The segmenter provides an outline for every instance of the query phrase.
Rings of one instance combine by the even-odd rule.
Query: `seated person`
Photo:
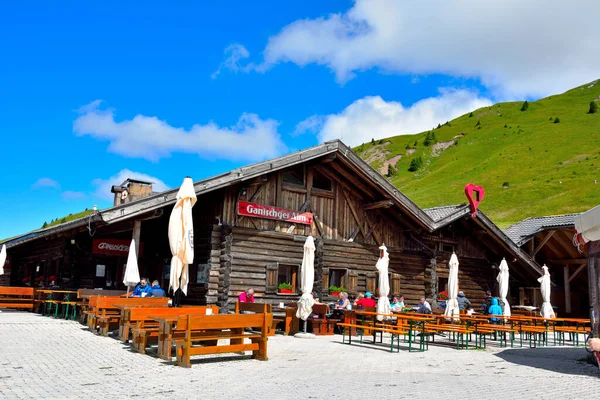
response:
[[[346,292],[341,292],[339,295],[339,299],[338,303],[336,303],[334,308],[337,309],[346,309],[350,310],[351,308],[351,304],[348,298],[348,296]]]
[[[152,289],[151,296],[157,298],[161,298],[166,297],[166,292],[161,288],[159,283],[158,280],[154,280],[152,283]]]
[[[313,299],[315,304],[323,304],[320,301],[320,297],[319,299],[317,292],[312,292]]]
[[[485,314],[488,313],[489,308],[492,304],[492,295],[490,291],[486,291],[486,296],[484,302],[481,307],[481,312]]]
[[[421,297],[420,300],[419,305],[418,303],[417,313],[426,314],[431,314],[432,312],[431,306],[427,301],[425,297]]]
[[[402,296],[399,297],[395,296],[394,295],[392,303],[390,305],[391,310],[395,312],[400,312],[404,306],[404,297]]]
[[[355,300],[354,300],[353,304],[356,308],[358,302],[362,299],[364,298],[364,294],[363,293],[359,293]]]
[[[472,306],[471,302],[467,299],[463,291],[459,291],[457,298],[458,305],[460,310],[470,309]]]
[[[135,288],[130,297],[142,297],[151,296],[152,290],[152,289],[148,283],[148,278],[142,278],[140,282]]]
[[[252,288],[248,288],[245,292],[240,293],[240,294],[238,298],[239,302],[242,303],[246,302],[253,303],[255,302],[254,295],[254,291]]]
[[[498,304],[498,299],[496,298],[492,298],[491,301],[491,305],[488,310],[488,314],[491,315],[503,315],[502,309],[501,308]],[[493,322],[497,322],[501,319],[496,318],[493,318],[489,319]]]
[[[363,307],[361,308],[368,307],[376,307],[377,303],[376,301],[372,299],[372,295],[370,292],[366,292],[363,298],[357,301],[356,304],[357,307]]]

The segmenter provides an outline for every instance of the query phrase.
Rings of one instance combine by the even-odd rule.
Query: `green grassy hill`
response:
[[[528,104],[528,108],[522,112],[523,102],[507,102],[479,109],[455,119],[431,131],[413,135],[404,135],[364,144],[354,149],[357,153],[384,174],[388,173],[388,164],[392,166],[390,181],[421,207],[426,207],[462,203],[466,201],[463,189],[468,182],[485,187],[485,198],[479,207],[500,226],[505,227],[530,216],[551,215],[584,211],[600,204],[600,112],[589,114],[590,102],[595,101],[600,109],[600,80],[571,90],[563,94],[551,96]],[[418,166],[419,156],[422,163],[416,171],[409,171],[411,164]],[[425,145],[426,138],[434,135],[433,144]]]

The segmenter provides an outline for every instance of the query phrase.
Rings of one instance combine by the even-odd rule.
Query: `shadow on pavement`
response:
[[[564,374],[590,376],[600,377],[600,372],[597,367],[587,362],[587,352],[582,348],[577,348],[545,348],[523,349],[507,349],[496,354],[496,356],[508,362],[529,367],[537,368]]]

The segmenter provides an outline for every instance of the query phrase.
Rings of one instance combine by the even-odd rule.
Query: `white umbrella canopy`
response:
[[[458,316],[460,313],[459,307],[457,299],[458,291],[458,274],[459,262],[457,257],[455,253],[453,253],[450,259],[449,264],[448,287],[448,299],[446,303],[446,307],[444,311],[444,315],[449,317]]]
[[[385,245],[379,247],[383,254],[378,260],[376,265],[379,275],[379,283],[378,288],[379,292],[379,296],[377,304],[377,314],[389,314],[391,311],[389,299],[388,297],[390,289],[388,272],[389,266],[389,254]],[[383,315],[378,315],[377,318],[380,321],[384,319]]]
[[[499,284],[499,293],[500,297],[504,304],[503,316],[507,317],[511,317],[511,311],[510,306],[507,300],[508,291],[509,287],[509,268],[507,263],[504,257],[500,264],[499,269],[500,271],[497,277],[497,281]]]
[[[3,268],[5,264],[7,256],[6,247],[6,246],[4,243],[0,252],[0,275],[3,275],[4,273],[4,268]]]
[[[543,267],[543,274],[538,280],[540,283],[540,289],[542,297],[543,302],[541,308],[540,313],[543,318],[555,318],[555,314],[552,307],[550,297],[551,299],[551,281],[549,272],[547,267],[544,263]]]
[[[127,287],[127,295],[129,292],[129,287],[137,285],[140,281],[140,277],[138,264],[137,260],[135,240],[133,238],[129,248],[127,261],[126,268],[123,280],[123,284]]]
[[[169,288],[172,288],[174,293],[179,289],[186,295],[189,278],[188,271],[188,265],[192,263],[194,258],[193,235],[193,224],[192,209],[195,204],[197,199],[192,179],[186,176],[176,196],[176,203],[170,216],[168,231],[169,242],[171,251],[173,256],[171,261],[170,280]]]
[[[314,282],[314,253],[315,249],[314,238],[309,235],[304,244],[304,251],[300,274],[300,289],[302,293],[301,297],[298,302],[297,317],[305,321],[306,321],[312,312],[312,308],[314,304],[314,299],[312,295],[312,291]]]

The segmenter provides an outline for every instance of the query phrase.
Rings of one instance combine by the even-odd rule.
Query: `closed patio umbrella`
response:
[[[446,303],[446,307],[443,315],[450,317],[457,316],[460,314],[459,307],[457,299],[458,291],[458,274],[459,262],[457,257],[455,253],[453,253],[450,259],[449,264],[448,287],[448,299]]]
[[[540,282],[540,289],[543,303],[541,308],[540,313],[543,318],[555,318],[555,314],[552,307],[551,302],[551,281],[549,272],[548,268],[544,263],[543,267],[543,272],[542,277],[538,278],[538,282]]]
[[[499,293],[500,297],[504,304],[503,316],[507,317],[511,317],[511,311],[510,306],[507,300],[508,291],[509,287],[509,269],[506,261],[503,257],[502,263],[501,261],[499,268],[500,271],[497,277],[497,281],[499,284]]]
[[[306,332],[306,321],[311,314],[314,303],[314,299],[312,295],[312,291],[314,282],[314,256],[315,246],[313,236],[308,236],[305,242],[303,257],[300,274],[300,289],[302,293],[301,297],[298,302],[297,317],[305,321],[304,331]]]
[[[388,271],[389,267],[389,254],[385,245],[379,247],[382,253],[376,265],[379,275],[379,283],[378,287],[379,293],[379,297],[377,303],[377,314],[389,314],[391,311],[390,304],[388,296],[390,292]],[[379,321],[383,320],[383,315],[376,315]]]
[[[193,236],[193,225],[192,208],[195,204],[197,199],[192,179],[186,176],[176,196],[176,203],[170,216],[168,231],[169,243],[172,254],[169,289],[170,287],[175,295],[174,306],[180,306],[180,294],[176,292],[180,290],[187,295],[187,287],[189,278],[188,271],[188,265],[193,262],[194,257]]]
[[[6,245],[4,244],[0,252],[0,275],[3,275],[4,273],[4,268],[3,268],[5,264],[7,256],[6,249]]]
[[[127,261],[126,268],[123,280],[123,284],[127,286],[127,296],[129,296],[129,290],[130,286],[136,286],[140,281],[140,277],[137,259],[136,250],[135,240],[133,238],[129,248]]]

